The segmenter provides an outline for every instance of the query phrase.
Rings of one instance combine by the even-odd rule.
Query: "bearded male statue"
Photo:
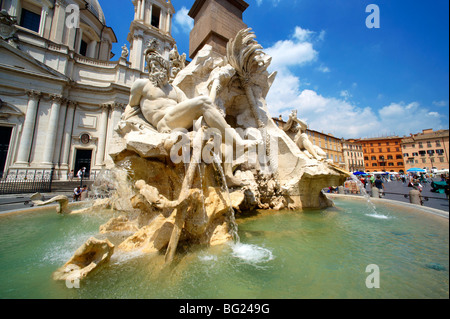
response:
[[[145,56],[149,70],[149,79],[142,79],[135,81],[131,88],[130,99],[122,118],[125,121],[140,113],[159,133],[169,133],[177,129],[190,129],[201,116],[208,127],[214,128],[219,130],[222,136],[222,141],[232,141],[238,147],[248,148],[256,145],[262,141],[254,140],[244,140],[226,121],[209,96],[200,96],[190,99],[188,99],[184,92],[169,83],[171,68],[170,63],[161,56],[157,51],[151,44],[145,52]],[[224,163],[224,168],[228,186],[241,186],[242,182],[235,178],[232,173],[231,163]]]
[[[169,84],[170,74],[170,63],[163,58],[154,48],[150,47],[145,51],[149,72],[149,79],[142,79],[138,80],[132,85],[129,103],[126,108],[122,118],[126,120],[140,112],[149,123],[161,133],[169,133],[177,128],[190,129],[195,121],[202,116],[205,122],[209,127],[218,129],[221,133],[224,139],[226,134],[231,134],[231,138],[237,145],[247,147],[257,144],[255,140],[249,141],[243,140],[240,136],[226,121],[214,104],[210,97],[206,96],[201,96],[190,99],[178,88]]]

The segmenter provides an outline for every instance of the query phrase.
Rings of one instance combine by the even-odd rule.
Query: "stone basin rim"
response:
[[[59,205],[57,204],[52,204],[50,205],[33,207],[23,208],[12,210],[1,212],[0,213],[0,218],[18,214],[24,214],[43,211],[47,211],[50,208],[55,208]],[[81,209],[86,208],[90,205],[88,204],[92,204],[96,201],[94,200],[85,200],[87,201],[79,202],[73,202],[68,204],[68,208],[74,208]]]
[[[415,210],[421,211],[427,213],[442,217],[449,220],[449,212],[444,210],[437,209],[424,206],[420,206],[413,204],[382,198],[375,198],[371,197],[370,200],[375,204],[379,203],[391,206],[399,206],[405,208],[409,208]],[[343,199],[355,200],[364,201],[368,201],[365,197],[353,195],[333,194],[328,194],[327,192],[326,196],[330,199],[336,198]]]

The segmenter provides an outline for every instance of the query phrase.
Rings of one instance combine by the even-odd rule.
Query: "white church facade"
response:
[[[128,101],[130,87],[134,81],[147,76],[143,53],[149,40],[156,38],[160,44],[160,53],[167,58],[175,43],[171,35],[172,18],[175,12],[170,0],[133,0],[123,5],[134,5],[135,15],[130,27],[128,48],[124,46],[121,56],[114,60],[111,52],[112,46],[117,40],[115,33],[107,24],[101,7],[97,0],[1,0],[0,25],[0,174],[5,178],[22,178],[50,174],[54,180],[66,180],[70,171],[85,167],[90,178],[94,179],[111,159],[108,155],[108,141]],[[79,28],[71,27],[67,20],[73,12],[71,5],[79,8]]]

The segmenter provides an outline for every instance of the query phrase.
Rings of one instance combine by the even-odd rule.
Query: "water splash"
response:
[[[200,261],[207,262],[218,261],[218,257],[213,255],[202,255],[198,257]]]
[[[371,201],[371,197],[370,196],[367,192],[364,185],[360,180],[358,177],[353,174],[351,174],[351,179],[356,183],[362,194],[366,200],[367,204],[367,206],[371,212],[364,215],[371,217],[379,219],[389,219],[392,217],[378,213],[375,204]]]
[[[232,256],[241,260],[245,263],[255,266],[259,266],[270,261],[274,259],[274,256],[271,250],[258,246],[250,244],[235,243],[232,247]]]

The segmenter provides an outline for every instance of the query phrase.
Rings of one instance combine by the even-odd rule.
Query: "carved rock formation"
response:
[[[56,212],[59,214],[67,214],[71,212],[69,208],[68,209],[69,200],[67,196],[63,195],[59,195],[54,197],[49,200],[45,201],[42,200],[43,196],[39,193],[34,193],[30,198],[35,206],[44,206],[53,204],[57,203],[58,205],[56,208]]]
[[[98,268],[109,261],[114,251],[114,245],[107,239],[103,240],[99,240],[91,236],[80,248],[78,248],[70,260],[61,268],[54,272],[53,276],[54,280],[81,280]]]

